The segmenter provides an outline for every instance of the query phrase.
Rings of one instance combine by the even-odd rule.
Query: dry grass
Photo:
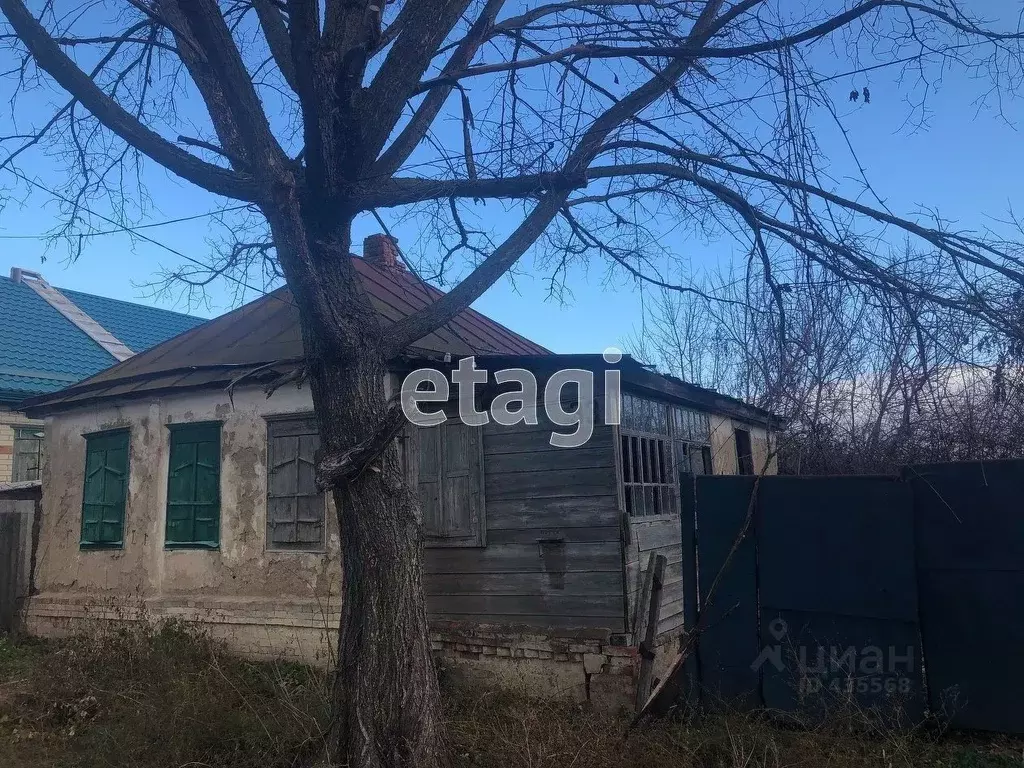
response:
[[[0,766],[28,767],[152,766],[156,768],[261,767],[300,765],[320,752],[328,716],[328,681],[323,673],[296,665],[250,663],[225,655],[207,639],[180,625],[165,625],[157,631],[140,624],[129,630],[48,643],[0,639]],[[812,728],[776,721],[763,714],[707,717],[690,723],[659,723],[625,739],[625,718],[581,706],[484,692],[450,697],[448,708],[457,765],[485,768],[642,768],[779,768],[785,767],[888,768],[931,766],[938,768],[1024,768],[1024,742],[1007,738],[935,734],[931,732],[881,728],[857,717],[839,718]]]
[[[460,699],[451,709],[451,723],[461,763],[489,768],[520,766],[536,768],[777,768],[789,767],[900,768],[907,766],[933,766],[937,768],[1021,768],[1024,764],[1024,741],[999,737],[937,736],[923,732],[861,727],[861,718],[810,727],[799,727],[790,720],[783,722],[764,713],[710,716],[694,722],[664,722],[650,726],[624,740],[625,719],[577,705],[543,702],[489,695]]]
[[[182,625],[166,624],[155,630],[143,623],[126,629],[50,643],[0,641],[0,689],[8,691],[0,697],[0,765],[37,766],[291,766],[296,756],[312,754],[322,742],[328,699],[323,673],[294,664],[260,664],[239,660],[222,653],[209,640]]]

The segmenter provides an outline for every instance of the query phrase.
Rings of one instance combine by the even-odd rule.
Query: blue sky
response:
[[[827,86],[840,109],[843,120],[873,186],[895,214],[910,214],[924,206],[936,208],[946,217],[969,229],[992,225],[1011,208],[1024,213],[1021,178],[1024,167],[1024,142],[1017,127],[1023,114],[1020,103],[1003,104],[1008,123],[989,109],[978,110],[974,102],[987,86],[957,71],[946,74],[929,96],[929,121],[925,130],[906,127],[908,85],[901,86],[890,69],[851,78],[840,78]],[[5,275],[13,265],[40,270],[53,285],[210,316],[231,308],[232,293],[220,286],[211,290],[212,306],[189,307],[171,297],[153,296],[147,285],[162,268],[173,268],[181,259],[160,247],[120,234],[91,238],[78,261],[69,265],[58,248],[51,251],[45,264],[46,241],[30,237],[52,230],[60,215],[55,202],[39,190],[27,193],[14,177],[0,171],[0,189],[6,198],[0,214],[0,269]],[[505,279],[477,302],[476,308],[542,344],[561,352],[595,352],[624,340],[641,321],[641,296],[633,283],[606,285],[603,265],[572,270],[573,296],[567,306],[545,301],[545,274],[531,275],[529,254],[514,287]],[[143,223],[200,214],[214,209],[223,202],[154,167],[146,173],[152,209]],[[148,236],[201,260],[209,251],[208,239],[215,233],[206,218],[189,222],[144,230]],[[729,242],[702,243],[671,235],[661,245],[688,260],[692,271],[713,270],[740,255]],[[835,158],[832,168],[843,192],[856,194],[857,185],[841,178],[854,172],[840,134],[826,121],[820,121],[819,144]],[[19,166],[22,172],[46,182],[54,180],[55,165],[37,152],[26,156]],[[871,88],[872,104],[849,104],[844,97],[853,86]],[[39,115],[19,113],[19,121],[38,119],[46,99],[37,97],[27,107]],[[354,243],[377,229],[371,219],[357,223]],[[396,230],[403,244],[410,233]],[[996,0],[980,4],[998,7]]]

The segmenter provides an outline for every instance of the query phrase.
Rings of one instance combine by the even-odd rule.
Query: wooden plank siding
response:
[[[683,627],[682,542],[681,512],[678,508],[674,515],[665,515],[654,518],[630,517],[626,512],[624,493],[625,486],[622,469],[622,443],[619,428],[613,427],[616,469],[617,501],[620,511],[620,528],[623,532],[623,566],[625,587],[624,604],[628,632],[634,633],[633,643],[638,643],[641,639],[635,635],[639,623],[637,613],[650,554],[662,554],[667,558],[663,580],[662,603],[656,636],[680,632]]]
[[[593,438],[580,448],[556,448],[548,443],[552,431],[567,432],[571,429],[554,425],[540,414],[540,424],[505,427],[492,422],[483,428],[486,546],[425,550],[424,580],[430,618],[486,624],[519,624],[559,629],[596,628],[625,632],[624,599],[620,520],[612,428],[595,423]]]
[[[662,602],[657,634],[661,635],[679,631],[683,624],[683,605],[681,519],[678,515],[663,516],[653,520],[634,518],[628,519],[629,542],[626,546],[626,586],[630,621],[634,622],[647,564],[651,553],[665,555],[666,565],[663,581]]]

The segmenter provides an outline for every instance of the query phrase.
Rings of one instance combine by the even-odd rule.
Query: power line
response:
[[[171,219],[128,227],[124,225],[120,225],[116,228],[97,232],[83,233],[78,237],[93,237],[132,232],[136,230],[154,228],[176,224],[214,216],[223,213],[232,212],[249,208],[249,204],[242,204],[217,210]],[[41,234],[0,234],[0,239],[11,240],[45,240],[52,239],[53,235]],[[53,194],[51,190],[45,190]]]
[[[176,256],[206,269],[210,269],[209,265],[174,248],[137,231],[140,227],[128,227],[105,215],[95,212],[84,205],[73,201],[10,166],[4,166],[3,168],[30,185],[70,205],[76,205],[87,213],[120,228],[118,231],[123,231],[151,244],[163,249]],[[249,284],[243,280],[221,272],[220,276],[262,296],[271,295]],[[279,297],[273,297],[285,303],[289,303]]]

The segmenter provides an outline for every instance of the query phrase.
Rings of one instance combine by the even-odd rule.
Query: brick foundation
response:
[[[432,644],[442,677],[456,688],[497,690],[592,703],[598,707],[632,709],[639,659],[637,648],[627,645],[628,637],[603,630],[547,630],[525,626],[481,625],[438,621],[431,624]],[[233,652],[253,659],[282,659],[327,666],[333,662],[339,616],[336,608],[308,599],[273,600],[261,598],[152,599],[132,602],[123,598],[89,599],[80,594],[48,594],[33,597],[26,606],[25,623],[28,633],[49,638],[85,631],[99,623],[177,619],[201,625],[213,638],[224,643]],[[664,641],[657,650],[662,663],[669,647]]]
[[[439,622],[432,623],[432,645],[443,674],[457,686],[498,689],[591,702],[608,708],[631,707],[639,659],[636,648],[626,645],[626,637],[609,632],[591,630],[551,632],[532,627],[518,627]]]

